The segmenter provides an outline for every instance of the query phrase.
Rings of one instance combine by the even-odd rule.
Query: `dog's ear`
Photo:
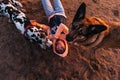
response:
[[[73,22],[77,22],[80,21],[85,18],[86,10],[86,4],[83,2],[79,7],[74,17]]]
[[[107,27],[103,25],[91,25],[86,29],[87,35],[92,35],[100,33],[105,30],[107,29]]]

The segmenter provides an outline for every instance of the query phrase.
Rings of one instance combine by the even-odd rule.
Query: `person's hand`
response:
[[[54,36],[56,35],[48,35],[48,38],[51,40],[56,40],[58,38]]]

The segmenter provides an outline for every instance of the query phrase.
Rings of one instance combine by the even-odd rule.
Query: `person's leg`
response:
[[[65,12],[62,4],[60,0],[54,0],[54,5],[55,13],[56,13],[60,14],[65,15]]]
[[[50,0],[42,0],[42,4],[44,9],[47,16],[48,17],[55,13],[54,10],[54,9],[51,4]],[[56,1],[57,1],[58,0],[56,0]]]

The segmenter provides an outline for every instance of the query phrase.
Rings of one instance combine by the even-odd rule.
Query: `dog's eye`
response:
[[[10,9],[10,11],[13,11],[13,9]]]

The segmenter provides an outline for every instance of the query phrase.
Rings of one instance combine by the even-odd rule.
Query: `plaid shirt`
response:
[[[59,25],[62,23],[66,25],[66,18],[64,16],[60,15],[57,15],[53,16],[50,20],[49,24],[50,28],[50,32],[51,34],[55,34],[57,29],[58,29]]]

